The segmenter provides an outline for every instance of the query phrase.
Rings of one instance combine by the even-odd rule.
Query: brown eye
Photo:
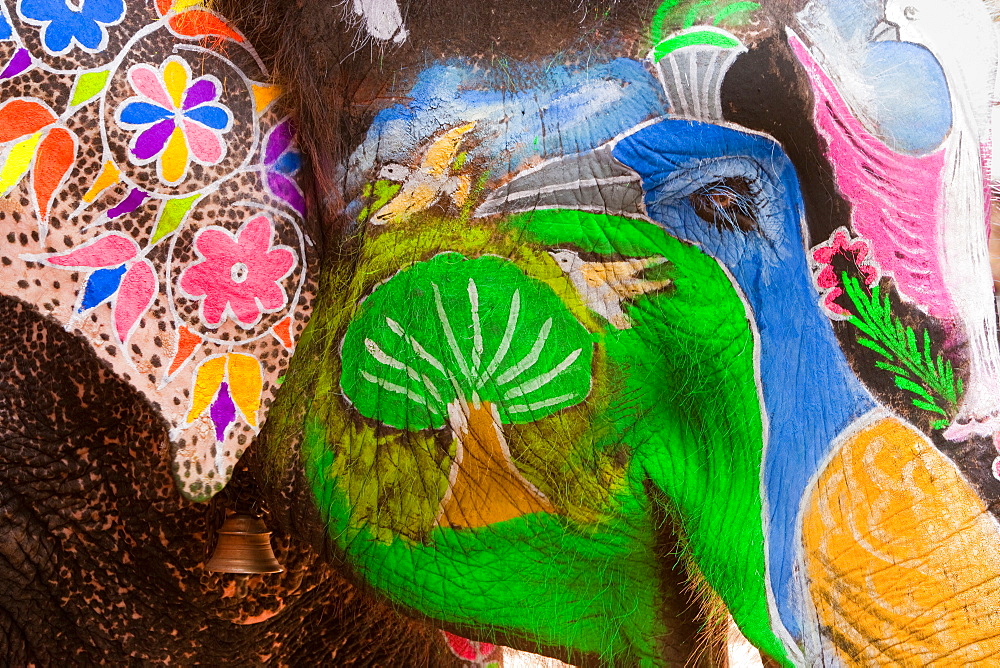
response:
[[[720,229],[747,232],[758,229],[757,210],[754,198],[755,194],[749,180],[743,177],[727,177],[716,182],[703,186],[690,195],[689,199],[697,216]]]

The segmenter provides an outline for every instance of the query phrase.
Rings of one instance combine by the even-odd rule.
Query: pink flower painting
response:
[[[863,238],[853,239],[848,231],[843,227],[837,229],[828,241],[814,248],[812,254],[814,264],[819,270],[815,277],[817,286],[825,293],[821,305],[834,317],[848,317],[852,314],[835,301],[844,293],[840,277],[834,267],[834,258],[839,255],[843,256],[844,260],[857,268],[865,285],[871,285],[879,279],[881,273],[871,257],[871,248],[869,242]]]
[[[200,260],[184,269],[179,280],[180,289],[191,299],[201,301],[200,314],[202,320],[209,328],[216,328],[229,318],[234,318],[242,328],[249,329],[258,323],[264,314],[277,311],[285,307],[288,297],[280,282],[290,274],[296,263],[295,251],[286,246],[271,246],[275,227],[268,216],[260,214],[244,223],[235,235],[220,226],[210,226],[198,232],[193,245]]]
[[[191,161],[207,166],[218,164],[225,156],[227,147],[222,136],[231,130],[233,122],[231,110],[217,102],[223,88],[217,78],[207,75],[193,79],[190,67],[184,59],[172,55],[157,69],[147,64],[136,65],[129,70],[128,79],[138,95],[127,99],[117,108],[116,119],[119,125],[136,133],[130,145],[131,160],[139,166],[155,161],[160,180],[168,184],[178,184],[185,178]]]

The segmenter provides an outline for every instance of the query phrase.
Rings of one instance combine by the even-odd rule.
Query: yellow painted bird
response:
[[[419,167],[414,170],[399,164],[384,165],[379,174],[379,178],[403,183],[400,191],[371,217],[372,224],[383,224],[405,219],[432,206],[445,197],[450,197],[457,207],[461,207],[468,198],[472,181],[467,175],[451,173],[451,166],[465,135],[475,127],[476,122],[472,121],[444,132],[429,144]]]
[[[646,269],[666,262],[665,257],[630,258],[620,261],[601,262],[584,260],[575,251],[558,249],[548,252],[567,275],[588,307],[606,319],[618,330],[632,328],[632,323],[622,309],[622,302],[632,298],[666,288],[670,283],[669,279],[651,281],[637,275]]]

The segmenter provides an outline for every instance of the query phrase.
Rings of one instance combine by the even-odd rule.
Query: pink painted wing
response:
[[[937,317],[954,316],[949,290],[944,283],[940,244],[943,201],[942,181],[945,159],[943,147],[925,156],[911,156],[895,152],[867,130],[852,112],[830,79],[799,39],[793,34],[788,38],[793,51],[806,70],[815,96],[814,117],[816,127],[827,144],[827,156],[833,166],[838,188],[852,207],[851,224],[856,233],[871,240],[875,259],[883,271],[892,274],[901,293]]]

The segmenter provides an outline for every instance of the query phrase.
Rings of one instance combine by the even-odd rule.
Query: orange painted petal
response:
[[[64,128],[53,128],[41,142],[37,150],[32,182],[40,220],[47,220],[50,206],[56,190],[65,177],[76,158],[76,136]]]
[[[252,84],[252,89],[255,102],[255,111],[259,113],[263,112],[270,104],[282,94],[282,90],[280,86],[274,85],[262,85]]]
[[[159,15],[162,16],[166,14],[171,8],[174,0],[156,0],[156,8]]]
[[[39,103],[28,100],[14,99],[0,106],[0,143],[4,143],[33,134],[56,121],[54,114]]]
[[[118,182],[120,178],[120,172],[111,161],[106,161],[102,170],[93,184],[83,196],[82,198],[84,202],[91,203],[104,190]]]
[[[181,128],[175,127],[161,158],[161,163],[163,180],[169,183],[178,183],[184,176],[187,170],[188,162],[188,150],[185,138]]]
[[[178,336],[177,349],[168,371],[167,376],[172,376],[192,355],[201,341],[200,337],[192,332],[186,326],[178,326]]]
[[[175,109],[181,109],[183,95],[188,85],[187,73],[184,67],[177,60],[169,60],[166,64],[163,71],[163,80],[168,93],[174,105]]]
[[[220,18],[209,12],[199,9],[192,9],[181,13],[171,18],[168,23],[172,31],[179,35],[191,37],[220,36],[239,42],[245,41],[243,37]]]
[[[188,423],[192,422],[200,416],[210,405],[214,399],[225,376],[226,362],[226,357],[221,356],[204,360],[195,372],[195,380],[191,400],[191,406],[186,419]]]
[[[272,327],[272,332],[277,339],[281,342],[284,347],[291,350],[295,347],[292,339],[290,330],[291,316],[287,316]]]
[[[261,395],[263,387],[263,378],[259,360],[255,357],[244,354],[231,353],[228,357],[229,361],[229,371],[228,375],[231,395],[235,403],[248,423],[253,427],[257,427],[257,413],[261,404]]]

